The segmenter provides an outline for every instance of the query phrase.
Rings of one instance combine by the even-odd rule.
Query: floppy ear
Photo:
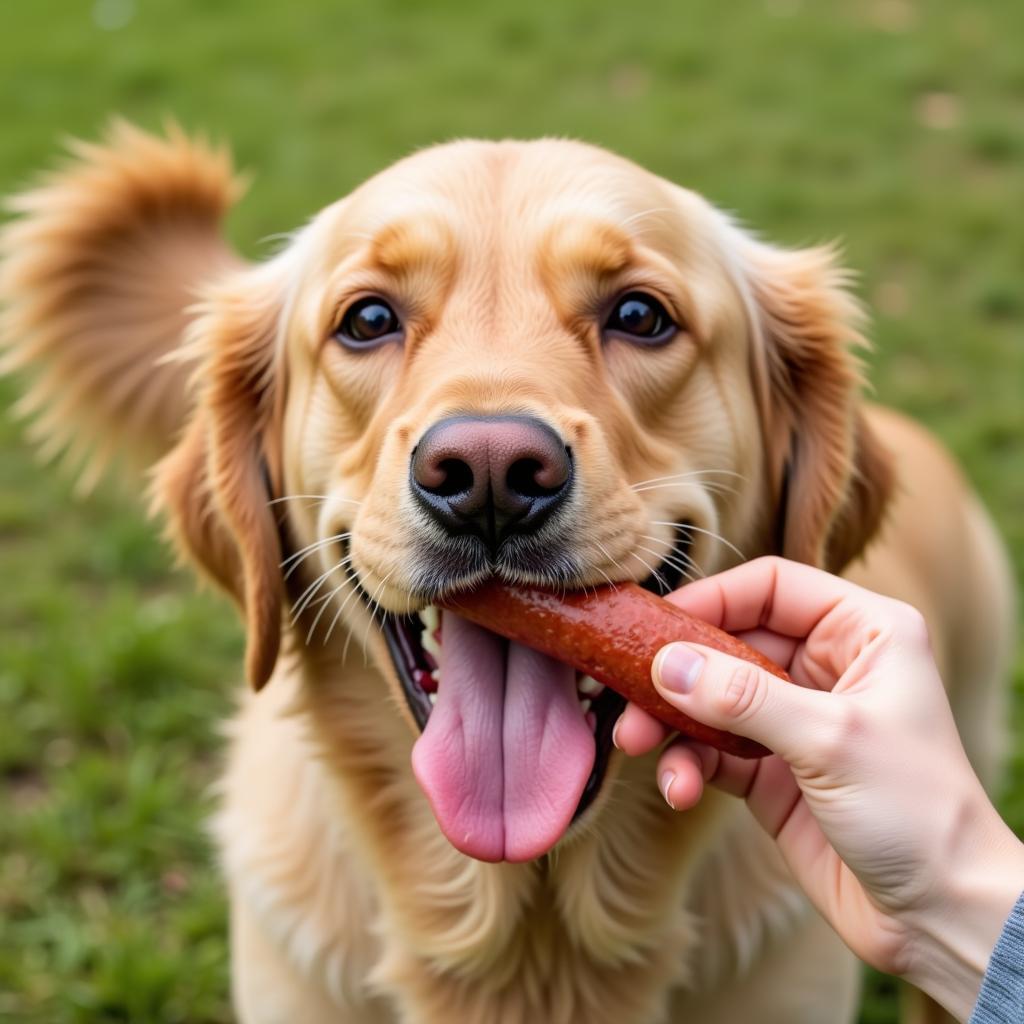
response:
[[[280,538],[270,504],[264,468],[274,453],[276,392],[282,385],[276,349],[283,289],[269,279],[270,264],[234,276],[210,292],[188,334],[187,349],[197,360],[195,409],[179,443],[156,467],[154,478],[154,505],[168,515],[170,533],[177,546],[238,602],[245,620],[247,637],[246,672],[256,690],[270,678],[280,646],[282,592]]]
[[[761,411],[772,494],[776,505],[779,554],[837,572],[858,555],[879,527],[894,482],[891,458],[866,421],[861,406],[862,375],[855,351],[867,344],[859,330],[865,316],[847,289],[848,275],[838,267],[835,251],[828,247],[791,251],[775,249],[748,239],[746,265],[755,323],[752,368]]]

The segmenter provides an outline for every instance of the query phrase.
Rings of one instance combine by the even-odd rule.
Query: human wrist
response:
[[[937,1001],[960,1020],[967,1020],[974,1005],[992,953],[1004,925],[1024,887],[1024,846],[992,809],[992,820],[964,845],[956,862],[938,875],[925,900],[905,915],[903,922],[912,937],[908,945],[905,978]]]

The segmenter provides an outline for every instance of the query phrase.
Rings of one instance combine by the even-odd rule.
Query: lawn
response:
[[[952,447],[993,511],[1012,549],[1019,576],[1024,558],[1024,8],[1017,0],[919,3],[910,0],[637,2],[520,0],[513,4],[402,0],[282,3],[269,0],[53,0],[5,4],[0,23],[0,194],[16,190],[53,159],[62,136],[95,134],[111,111],[156,128],[167,115],[228,141],[256,181],[229,226],[237,245],[251,255],[369,174],[419,145],[459,136],[566,134],[606,145],[701,191],[774,239],[794,245],[840,237],[874,316],[872,371],[877,397],[919,416]],[[114,480],[84,500],[51,468],[38,466],[18,424],[4,414],[0,432],[0,1020],[218,1023],[229,1019],[224,899],[203,828],[219,757],[218,721],[229,708],[240,671],[241,633],[228,607],[175,570],[128,484]],[[1016,828],[1024,830],[1024,758],[1016,754],[1001,805]],[[891,984],[871,980],[862,1022],[896,1021]],[[0,380],[0,410],[15,402],[21,381]],[[1015,684],[1024,693],[1024,665],[1018,660]]]

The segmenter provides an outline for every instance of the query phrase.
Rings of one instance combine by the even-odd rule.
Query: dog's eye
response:
[[[635,339],[656,343],[668,340],[676,331],[678,327],[661,303],[652,297],[640,292],[630,292],[618,300],[605,324],[605,331]]]
[[[385,340],[389,340],[401,331],[401,324],[396,313],[386,301],[377,297],[370,297],[359,300],[347,309],[337,330],[333,336],[349,348],[365,348]]]

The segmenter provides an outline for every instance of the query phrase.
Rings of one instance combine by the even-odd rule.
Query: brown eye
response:
[[[661,303],[656,299],[641,292],[631,292],[619,299],[610,314],[605,324],[605,331],[647,343],[659,343],[669,340],[679,328]]]
[[[369,297],[356,302],[346,310],[339,327],[334,333],[334,337],[347,347],[355,349],[365,349],[385,341],[392,340],[400,334],[402,328],[398,316],[386,301],[378,297]]]

